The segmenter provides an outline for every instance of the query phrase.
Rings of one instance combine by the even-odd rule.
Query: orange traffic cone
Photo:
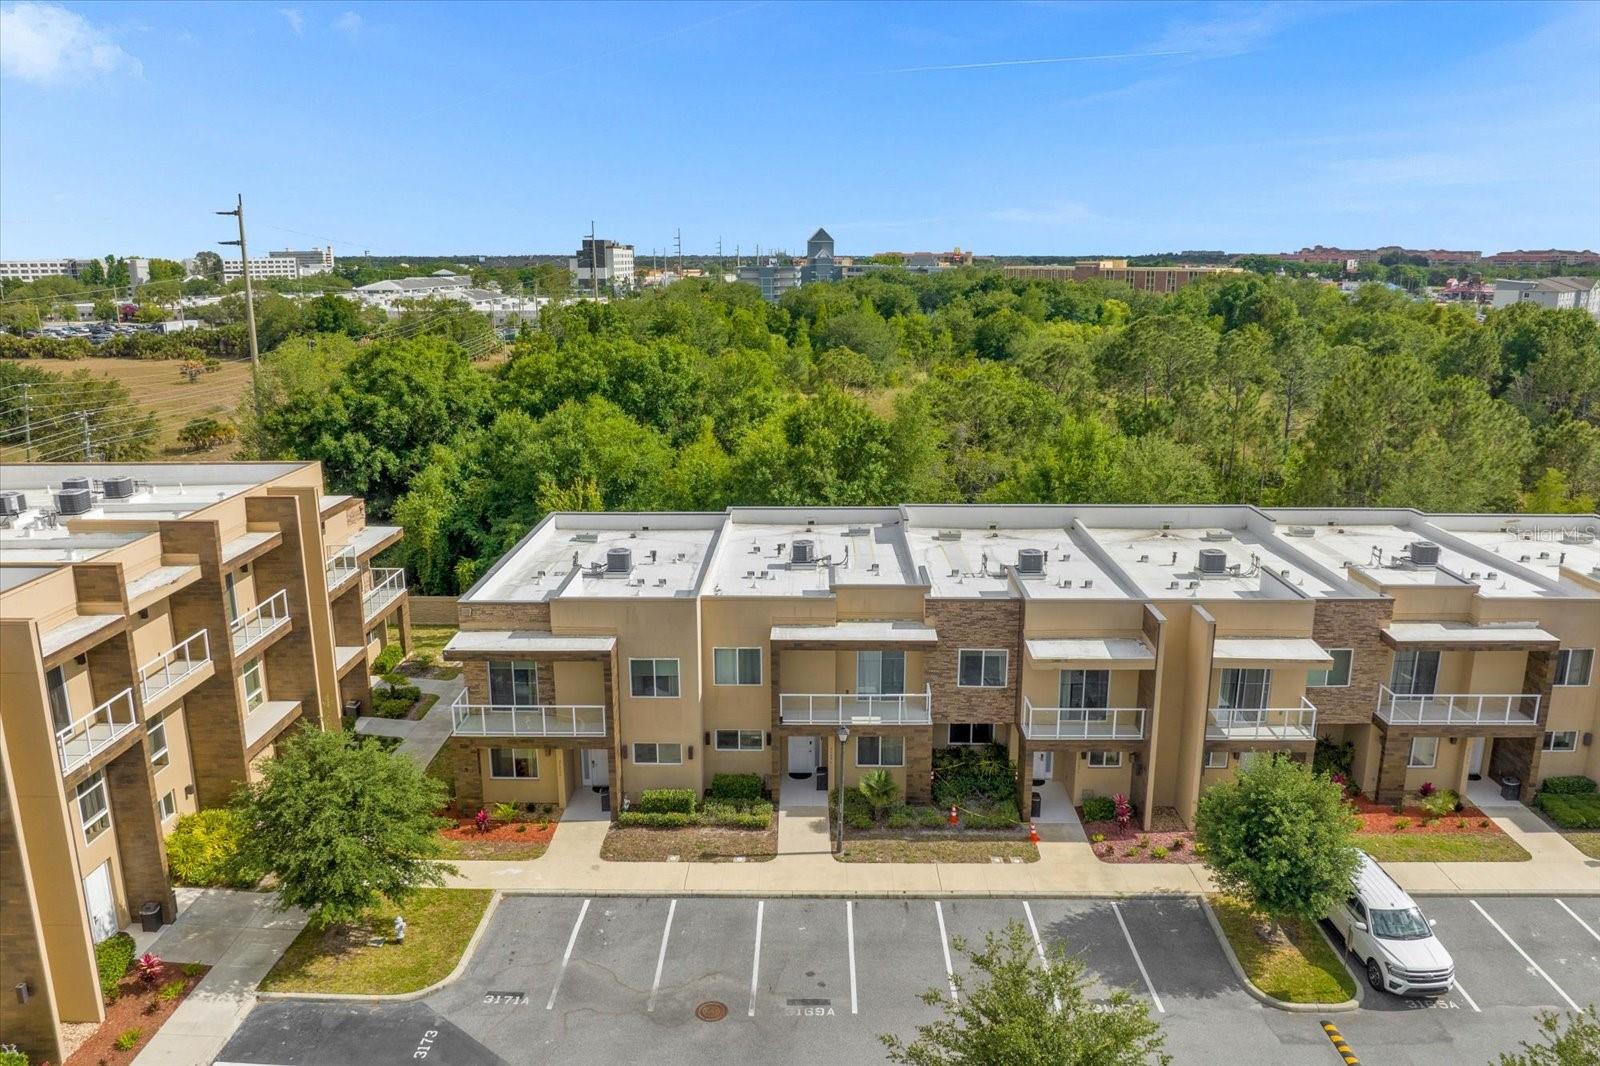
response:
[[[956,805],[952,804],[949,815],[949,823],[952,827],[958,824],[958,815]]]
[[[1030,823],[1030,828],[1029,837],[1029,841],[1036,844],[1041,841],[1035,824]]]

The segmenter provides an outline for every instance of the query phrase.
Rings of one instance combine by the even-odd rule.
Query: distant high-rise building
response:
[[[801,281],[805,284],[838,280],[842,275],[842,266],[835,258],[834,250],[835,241],[825,229],[819,228],[807,241],[806,259],[801,267]]]
[[[776,301],[786,292],[798,287],[803,283],[802,268],[786,258],[771,256],[739,267],[737,275],[739,282],[756,285],[761,290],[763,298],[769,301]]]
[[[305,250],[286,250],[270,252],[266,257],[252,257],[249,262],[250,277],[257,280],[274,279],[298,279],[319,274],[331,273],[335,265],[335,258],[330,245],[321,249]],[[240,260],[223,259],[224,281],[232,281],[242,275]]]
[[[78,277],[81,271],[94,257],[78,258],[35,259],[31,260],[0,260],[0,279],[15,279],[31,282],[40,278],[57,276]]]
[[[580,289],[587,290],[595,283],[615,289],[632,289],[635,281],[634,246],[605,239],[584,238],[577,254],[569,259],[569,268],[573,273]]]

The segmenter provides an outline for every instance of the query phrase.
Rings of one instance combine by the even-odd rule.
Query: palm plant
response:
[[[872,808],[875,820],[881,820],[884,812],[899,799],[899,790],[892,774],[885,770],[880,769],[865,774],[857,785],[859,791]]]

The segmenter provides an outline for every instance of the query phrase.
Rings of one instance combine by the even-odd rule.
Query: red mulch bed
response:
[[[196,965],[187,967],[191,974],[186,975],[183,967],[167,963],[161,985],[181,979],[184,983],[183,995],[163,1001],[159,994],[159,985],[152,989],[136,976],[124,978],[118,998],[106,1006],[104,1023],[66,1060],[64,1066],[126,1066],[146,1047],[155,1034],[210,968]],[[114,1045],[119,1036],[132,1028],[142,1031],[138,1044],[126,1051],[117,1050]]]
[[[1135,825],[1124,831],[1113,821],[1084,822],[1084,830],[1091,840],[1097,834],[1104,835],[1104,842],[1092,845],[1096,856],[1103,862],[1115,864],[1187,864],[1200,862],[1201,858],[1194,853],[1194,834],[1187,830],[1153,830],[1145,833]],[[1158,846],[1167,848],[1168,852],[1164,858],[1155,858],[1150,852]],[[1140,848],[1133,847],[1141,840],[1147,841],[1147,846]],[[1173,844],[1179,840],[1181,844],[1176,850]]]
[[[465,813],[446,811],[440,816],[454,820],[455,826],[442,829],[439,834],[447,839],[488,842],[504,842],[524,844],[548,844],[553,837],[557,824],[556,818],[551,817],[547,825],[542,829],[536,821],[506,822],[491,820],[488,831],[479,831],[474,821],[476,810]]]
[[[1477,808],[1466,804],[1461,811],[1439,816],[1436,825],[1425,824],[1436,817],[1417,806],[1407,806],[1397,813],[1392,804],[1378,804],[1364,797],[1356,797],[1349,801],[1361,824],[1357,832],[1372,833],[1396,832],[1395,820],[1404,817],[1410,822],[1403,831],[1408,834],[1423,833],[1437,833],[1456,834],[1467,832],[1490,835],[1503,835],[1503,830]],[[1467,821],[1464,828],[1457,823],[1462,820]]]

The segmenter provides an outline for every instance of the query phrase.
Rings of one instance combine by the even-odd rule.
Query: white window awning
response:
[[[583,636],[559,635],[537,631],[463,631],[456,633],[444,648],[443,657],[447,659],[463,656],[513,655],[520,654],[541,655],[598,656],[610,653],[616,644],[615,636]]]
[[[869,622],[842,622],[825,625],[778,625],[771,628],[770,639],[775,642],[815,642],[845,644],[934,644],[938,639],[936,630],[919,622],[905,621],[873,621]]]
[[[1392,622],[1380,632],[1384,642],[1393,646],[1473,647],[1488,648],[1492,647],[1519,648],[1559,645],[1559,638],[1538,626],[1536,622],[1479,623],[1442,621],[1438,622]]]
[[[1308,667],[1332,665],[1332,657],[1312,639],[1285,637],[1227,637],[1214,640],[1213,661],[1225,667],[1271,666],[1281,664],[1303,664]]]
[[[1155,664],[1155,650],[1143,639],[1120,637],[1098,637],[1094,638],[1036,638],[1025,640],[1028,655],[1034,662],[1063,668],[1134,669],[1152,669]]]

